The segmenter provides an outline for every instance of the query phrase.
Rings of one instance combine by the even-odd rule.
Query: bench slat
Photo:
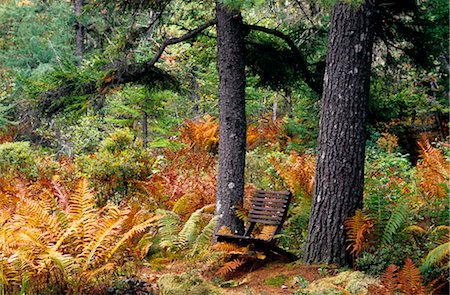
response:
[[[284,212],[278,212],[270,211],[272,212],[266,211],[250,211],[249,216],[253,215],[270,216],[275,216],[280,217],[284,216]]]
[[[250,222],[260,223],[270,225],[276,225],[281,224],[279,223],[281,222],[272,220],[258,219],[249,219]]]
[[[265,190],[255,190],[255,193],[258,193],[272,195],[281,195],[290,196],[290,192],[288,191],[281,191]]]
[[[252,210],[259,211],[265,211],[272,212],[270,211],[279,212],[283,212],[285,209],[285,205],[276,207],[270,206],[264,206],[264,204],[260,205],[251,204],[251,206],[250,211],[254,211]]]
[[[253,197],[251,200],[251,202],[257,201],[261,202],[265,202],[282,203],[287,203],[288,201],[288,199],[276,199],[260,197]]]

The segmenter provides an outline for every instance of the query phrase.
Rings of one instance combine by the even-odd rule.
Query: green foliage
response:
[[[265,280],[264,283],[266,285],[272,286],[275,287],[279,287],[285,283],[288,278],[286,277],[288,276],[281,274],[283,275],[278,275]]]
[[[409,215],[408,206],[408,201],[409,200],[405,199],[396,206],[392,212],[390,217],[385,226],[382,230],[381,243],[384,245],[388,244],[393,245],[393,239],[394,235],[397,235],[402,226]]]
[[[117,129],[101,142],[99,150],[95,153],[91,155],[83,155],[77,158],[76,162],[82,172],[95,186],[99,193],[99,202],[102,203],[109,199],[114,199],[114,201],[119,201],[123,198],[131,195],[133,187],[131,185],[133,181],[139,180],[143,180],[152,174],[152,171],[158,163],[150,151],[143,148],[142,140],[136,139],[129,129]]]
[[[74,119],[68,115],[57,116],[51,120],[42,120],[42,126],[36,130],[36,134],[43,140],[46,142],[47,147],[51,148],[57,154],[71,157],[84,154],[95,152],[106,135],[105,134],[104,129],[107,127],[98,116],[89,114],[74,120]]]
[[[210,245],[212,237],[217,221],[217,217],[213,217],[205,212],[211,209],[213,205],[208,205],[191,213],[191,215],[183,225],[181,219],[178,215],[171,211],[158,210],[165,216],[160,219],[158,224],[159,228],[158,235],[160,247],[171,251],[178,252],[189,249],[191,249],[191,256],[194,256],[200,253]],[[207,220],[207,224],[204,225],[205,220]]]
[[[38,175],[38,170],[39,158],[37,154],[33,149],[29,142],[8,142],[0,145],[0,176],[5,177],[13,177],[18,172],[23,175],[29,178],[36,178]]]
[[[11,67],[26,71],[46,66],[46,64],[56,65],[60,63],[64,60],[70,60],[72,51],[71,45],[72,11],[70,3],[63,1],[44,1],[32,0],[30,1],[13,1],[0,4],[0,64],[6,67]]]

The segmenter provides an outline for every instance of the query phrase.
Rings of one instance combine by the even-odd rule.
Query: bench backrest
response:
[[[250,223],[249,227],[246,231],[245,236],[250,236],[257,222],[266,225],[277,226],[269,240],[272,240],[275,235],[278,234],[286,217],[292,194],[288,191],[256,190],[250,201],[250,206],[251,206],[248,219]]]

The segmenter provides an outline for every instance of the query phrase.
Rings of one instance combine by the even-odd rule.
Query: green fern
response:
[[[159,246],[165,249],[169,249],[173,247],[177,239],[178,232],[180,227],[181,221],[180,217],[175,213],[171,211],[164,210],[156,210],[156,214],[165,216],[158,221],[158,235],[160,239]]]
[[[409,214],[408,205],[407,199],[402,200],[393,211],[390,217],[382,231],[381,241],[382,245],[388,245],[393,244],[393,237],[401,227],[406,220]]]
[[[448,259],[450,252],[450,242],[446,242],[446,243],[440,245],[435,248],[428,253],[423,264],[420,269],[421,272],[424,273],[434,265],[446,259]]]
[[[209,244],[211,240],[218,221],[219,216],[214,216],[204,228],[195,240],[193,250],[192,248],[191,256],[193,256],[200,251],[206,248]]]
[[[189,218],[184,225],[182,229],[179,233],[176,242],[177,247],[182,248],[184,248],[190,245],[194,242],[196,236],[197,236],[199,229],[198,230],[199,224],[201,220],[203,208],[196,210]]]

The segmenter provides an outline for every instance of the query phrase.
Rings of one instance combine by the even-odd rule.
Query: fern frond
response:
[[[277,227],[273,225],[264,225],[260,233],[258,234],[257,238],[261,239],[262,240],[269,240],[273,235]]]
[[[344,224],[347,230],[347,241],[350,242],[348,248],[352,248],[351,253],[358,257],[365,245],[366,235],[371,232],[374,224],[374,220],[366,214],[359,209],[357,209],[354,216],[346,220]]]
[[[98,276],[102,273],[104,273],[112,271],[116,266],[116,264],[110,262],[98,268],[88,271],[83,272],[81,276],[82,278],[81,280],[86,283],[88,283]]]
[[[405,294],[415,294],[419,295],[425,293],[425,289],[422,282],[422,277],[419,270],[411,259],[408,257],[405,261],[405,264],[398,274],[399,289]]]
[[[240,254],[245,255],[243,254],[248,254],[249,251],[247,247],[242,247],[232,243],[224,242],[220,242],[222,243],[217,243],[211,248],[215,250],[224,252],[228,254]]]
[[[393,211],[386,225],[383,230],[382,236],[381,237],[381,241],[382,245],[388,245],[393,243],[393,237],[395,233],[399,230],[407,218],[409,213],[407,200],[406,198],[401,202],[397,206]]]
[[[190,244],[193,242],[198,231],[198,226],[201,219],[203,208],[197,210],[191,215],[182,228],[182,229],[178,235],[177,239],[175,243],[179,248],[183,248]]]
[[[160,238],[159,244],[162,248],[166,249],[174,246],[174,242],[176,241],[181,221],[180,217],[172,211],[161,210],[157,210],[155,214],[161,214],[165,216],[158,220],[158,234]]]
[[[140,259],[144,259],[145,257],[148,253],[150,249],[150,248],[153,244],[154,237],[156,233],[156,231],[151,231],[153,232],[148,232],[143,235],[137,244],[135,248],[136,253],[137,251],[137,255]]]
[[[423,228],[417,225],[413,225],[406,227],[403,231],[405,232],[419,234],[425,234],[426,232],[427,231]]]
[[[197,237],[194,243],[194,246],[191,252],[192,257],[195,254],[199,251],[207,247],[211,241],[216,226],[219,218],[219,216],[214,216],[204,228],[200,234]]]
[[[394,295],[395,291],[398,287],[398,283],[397,276],[398,267],[396,265],[392,264],[387,267],[383,273],[380,278],[381,282],[386,289],[387,293],[387,295]]]
[[[423,264],[420,269],[422,273],[438,263],[449,259],[450,251],[450,242],[448,238],[450,238],[450,236],[447,236],[447,242],[440,245],[436,247],[428,253]]]
[[[77,219],[84,215],[89,214],[94,212],[95,204],[95,197],[89,188],[89,183],[85,178],[79,179],[79,181],[75,190],[75,193],[70,196],[68,202],[69,200],[69,213],[72,219]]]
[[[145,231],[151,224],[160,219],[161,219],[161,216],[157,215],[149,219],[142,223],[136,225],[128,231],[124,233],[122,237],[115,245],[105,256],[105,260],[103,261],[107,262],[117,250],[123,243],[136,235]]]
[[[102,226],[98,232],[94,236],[91,242],[84,248],[80,258],[82,258],[83,264],[82,270],[84,271],[88,269],[94,256],[96,252],[100,247],[106,238],[109,237],[114,236],[114,234],[125,220],[126,216],[122,216],[117,219],[113,218],[109,218],[103,222]]]
[[[222,276],[226,275],[234,271],[241,266],[247,262],[245,261],[247,260],[238,258],[231,261],[227,262],[220,268],[218,270],[216,273],[217,275]]]
[[[42,254],[39,258],[43,260],[41,267],[42,268],[46,268],[47,260],[49,260],[53,262],[59,269],[63,275],[63,276],[67,281],[69,278],[69,274],[70,274],[75,271],[79,268],[79,266],[76,262],[75,258],[67,254],[62,254],[62,253],[49,248],[46,253]]]

